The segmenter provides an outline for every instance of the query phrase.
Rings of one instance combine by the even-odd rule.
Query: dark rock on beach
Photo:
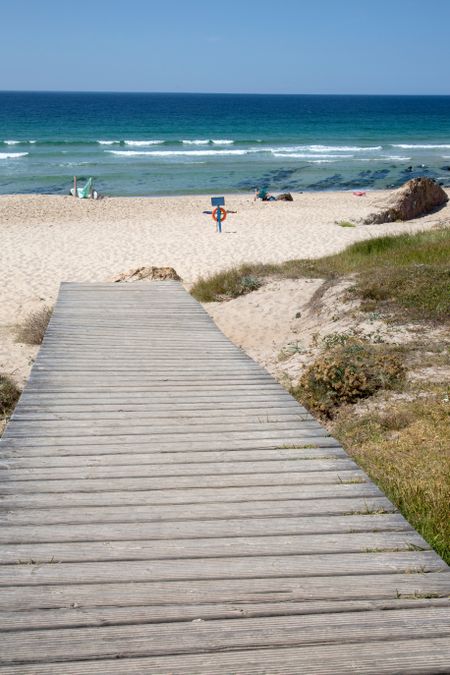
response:
[[[366,224],[377,224],[389,222],[410,220],[429,213],[443,206],[448,200],[447,194],[437,182],[427,177],[419,177],[409,181],[396,191],[389,199],[385,206],[379,212],[371,214],[363,221]]]

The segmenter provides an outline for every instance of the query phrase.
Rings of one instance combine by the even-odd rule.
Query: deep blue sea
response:
[[[264,185],[272,191],[341,190],[394,187],[417,175],[427,175],[450,187],[450,96],[367,96],[251,95],[0,92],[0,193],[67,193],[75,175],[82,179],[92,176],[100,193],[115,195],[157,195],[247,191]]]

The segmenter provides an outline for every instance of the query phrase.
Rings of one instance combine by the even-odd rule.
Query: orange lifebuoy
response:
[[[225,208],[220,207],[216,207],[212,212],[212,218],[216,221],[214,222],[218,222],[218,212],[220,208],[220,218],[221,222],[225,221],[227,216],[227,212]]]

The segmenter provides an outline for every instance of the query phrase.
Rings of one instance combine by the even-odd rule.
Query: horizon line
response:
[[[329,97],[333,96],[340,97],[433,97],[450,97],[450,93],[446,94],[440,93],[428,93],[426,94],[416,93],[315,93],[301,92],[303,93],[282,93],[252,92],[212,92],[190,91],[154,91],[132,90],[127,91],[121,90],[88,90],[66,89],[0,89],[0,94],[7,93],[31,93],[64,94],[137,94],[162,95],[173,95],[224,96],[270,96],[291,97],[306,96]]]

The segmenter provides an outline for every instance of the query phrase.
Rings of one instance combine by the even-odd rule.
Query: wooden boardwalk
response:
[[[383,673],[450,673],[449,610],[450,575],[447,567],[320,425],[272,377],[225,338],[202,309],[176,281],[144,284],[63,284],[51,323],[24,393],[0,444],[1,477],[0,527],[1,675],[174,674]]]

